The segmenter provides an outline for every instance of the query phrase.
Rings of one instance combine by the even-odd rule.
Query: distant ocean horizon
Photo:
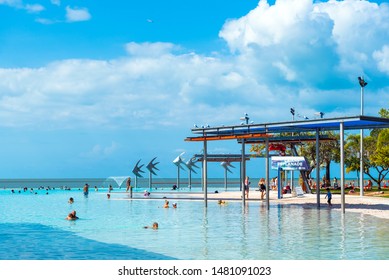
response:
[[[76,188],[82,188],[87,182],[91,189],[95,187],[100,188],[107,188],[111,186],[116,189],[126,188],[126,180],[129,176],[113,176],[106,178],[24,178],[0,179],[0,189],[17,188],[59,188],[63,187]],[[130,176],[132,180],[131,185],[134,187],[142,189],[149,188],[170,188],[174,185],[179,185],[179,188],[189,188],[189,178],[180,178],[179,183],[177,178],[153,178],[151,179],[142,177],[136,179],[132,176]],[[240,179],[238,178],[217,178],[207,178],[208,187],[213,188],[236,190],[240,188]],[[191,183],[191,188],[198,189],[202,188],[202,178],[192,178]],[[251,188],[257,188],[260,178],[250,178]],[[356,186],[358,183],[358,178],[345,178],[346,183],[355,181]],[[294,180],[294,185],[298,185],[300,180],[296,177]],[[290,177],[288,181],[290,183]]]

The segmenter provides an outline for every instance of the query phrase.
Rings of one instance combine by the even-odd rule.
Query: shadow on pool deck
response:
[[[74,233],[39,224],[21,223],[0,223],[1,243],[0,248],[0,260],[167,260],[175,259],[167,256],[122,245],[104,243],[88,239],[75,235]]]

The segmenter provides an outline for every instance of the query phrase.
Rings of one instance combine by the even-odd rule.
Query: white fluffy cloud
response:
[[[377,62],[379,70],[389,75],[389,45],[384,45],[381,50],[378,50],[373,53],[373,56],[374,58]]]
[[[21,6],[22,0],[0,0],[0,4],[11,6],[18,7],[16,6]]]
[[[87,21],[91,19],[91,16],[87,8],[72,8],[69,6],[67,6],[66,9],[66,19],[69,23],[70,22]]]
[[[169,54],[176,48],[178,48],[171,43],[159,42],[152,43],[148,42],[144,43],[138,43],[132,42],[127,44],[126,45],[126,49],[128,53],[132,56],[141,56],[158,57],[164,55]]]
[[[114,126],[149,127],[153,125],[173,125],[176,121],[173,116],[180,116],[181,121],[193,121],[192,116],[196,114],[200,106],[205,117],[212,112],[212,106],[218,102],[212,100],[212,94],[224,99],[225,104],[234,106],[232,89],[246,86],[239,74],[231,72],[231,66],[214,58],[211,59],[194,54],[173,55],[168,53],[161,57],[146,57],[142,55],[134,56],[134,52],[130,57],[109,61],[85,60],[71,60],[59,61],[38,69],[0,69],[0,88],[1,94],[0,111],[0,118],[7,121],[2,124],[7,126],[30,125],[37,123],[46,123],[53,126],[91,126]],[[146,52],[161,49],[162,43],[131,45],[133,49],[142,49]]]
[[[45,7],[39,4],[27,4],[26,6],[25,4],[25,9],[30,13],[39,13],[45,10]]]
[[[54,5],[60,6],[61,4],[61,0],[51,0],[50,2]]]
[[[241,54],[258,62],[252,65],[274,79],[276,73],[287,82],[299,82],[303,80],[310,85],[328,84],[335,75],[343,75],[348,78],[354,77],[356,73],[369,72],[373,73],[382,70],[373,60],[374,53],[381,50],[382,46],[388,43],[389,33],[389,12],[388,5],[356,0],[319,2],[314,4],[312,0],[279,0],[273,5],[269,5],[266,0],[261,0],[256,8],[241,18],[228,21],[220,32],[220,36],[225,39],[232,52]]]
[[[43,5],[35,3],[31,4],[24,4],[22,0],[0,0],[0,5],[6,5],[14,8],[19,9],[25,10],[30,13],[39,13],[44,10],[45,10],[45,7]]]
[[[363,74],[369,82],[369,93],[366,97],[366,112],[376,114],[379,108],[387,107],[386,101],[389,97],[389,88],[374,88],[374,84],[389,76],[388,6],[384,4],[379,5],[365,1],[332,1],[317,3],[307,0],[278,0],[274,6],[262,0],[257,7],[241,18],[227,21],[219,33],[231,50],[231,55],[212,54],[208,56],[186,51],[173,43],[165,42],[129,43],[124,46],[129,56],[108,61],[81,59],[57,61],[40,68],[0,69],[0,120],[3,126],[85,127],[116,127],[137,129],[154,127],[191,126],[193,122],[217,125],[237,122],[238,117],[247,111],[254,121],[267,121],[284,120],[290,118],[289,107],[295,107],[299,113],[313,118],[315,111],[323,111],[329,116],[357,114],[359,110],[358,86],[356,77]],[[67,7],[70,12],[78,11],[69,20],[87,20],[89,13]],[[370,81],[371,77],[377,77],[374,83]]]

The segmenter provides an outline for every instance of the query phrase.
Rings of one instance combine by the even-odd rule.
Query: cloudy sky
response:
[[[316,118],[315,112],[325,112],[325,117],[352,116],[360,114],[360,90],[357,77],[362,75],[368,83],[365,92],[364,110],[366,115],[376,116],[380,108],[388,108],[389,86],[389,5],[383,1],[368,1],[350,0],[342,1],[280,0],[276,1],[256,0],[139,1],[103,0],[0,0],[0,178],[102,177],[129,175],[138,159],[146,165],[154,156],[159,162],[158,177],[175,177],[177,168],[171,163],[181,152],[185,152],[183,159],[201,151],[201,143],[184,142],[194,124],[225,125],[239,124],[242,116],[248,112],[251,121],[258,123],[291,120],[290,107],[295,107],[297,118]],[[233,142],[209,144],[209,153],[240,153],[240,146]],[[221,166],[214,166],[212,177],[223,177]],[[255,166],[252,177],[263,176],[263,171]]]

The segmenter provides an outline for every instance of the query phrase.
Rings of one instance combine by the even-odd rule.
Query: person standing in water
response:
[[[326,194],[325,198],[327,198],[327,202],[329,207],[333,206],[332,205],[331,201],[332,199],[332,194],[329,188],[325,189],[327,190],[327,194]]]
[[[85,197],[87,197],[89,193],[89,185],[86,183],[83,188],[83,193]]]
[[[131,199],[133,195],[132,192],[131,179],[129,176],[126,181],[126,192],[130,191],[130,197]]]
[[[244,186],[246,198],[247,200],[249,197],[249,184],[250,186],[249,176],[246,176],[244,183]]]
[[[126,182],[126,192],[128,192],[130,190],[131,186],[131,179],[129,176]]]

